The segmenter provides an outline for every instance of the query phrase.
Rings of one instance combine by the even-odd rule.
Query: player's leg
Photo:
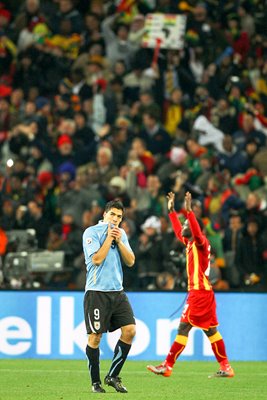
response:
[[[99,334],[91,333],[88,337],[88,343],[86,349],[86,355],[88,359],[88,366],[92,384],[92,391],[100,393],[105,392],[105,390],[101,387],[100,370],[100,365],[99,354],[100,356],[99,348],[101,337],[103,335]]]
[[[136,329],[134,324],[129,324],[131,325],[123,326],[121,329],[121,336],[116,345],[114,349],[114,354],[112,362],[110,369],[108,373],[109,376],[119,376],[119,374],[127,358],[129,351],[130,351],[132,342],[136,332]]]
[[[116,330],[119,326],[121,329],[121,335],[114,349],[114,353],[111,366],[109,371],[105,379],[105,384],[114,387],[116,391],[121,392],[127,392],[127,390],[122,384],[121,379],[119,375],[126,360],[129,352],[131,348],[132,342],[136,333],[135,321],[132,308],[125,293],[119,293],[115,302],[114,303],[114,307],[113,314],[111,320],[111,330]]]
[[[117,392],[121,392],[126,393],[127,391],[126,387],[122,385],[121,379],[119,375],[124,364],[126,360],[131,347],[132,342],[136,332],[134,323],[121,328],[122,333],[120,338],[117,343],[114,350],[114,354],[111,366],[108,374],[105,379],[105,384],[114,387]]]
[[[178,333],[166,358],[167,363],[171,368],[175,364],[176,360],[183,351],[186,346],[188,339],[188,335],[192,327],[191,323],[181,322],[178,328]]]
[[[192,327],[191,323],[185,322],[180,322],[178,329],[178,333],[164,362],[157,366],[147,365],[147,369],[156,374],[161,375],[167,377],[171,376],[172,369],[176,361],[179,356],[183,351],[187,343],[188,339],[188,335]]]
[[[217,360],[220,365],[220,370],[213,375],[213,376],[218,377],[234,377],[234,372],[228,360],[226,352],[225,344],[223,339],[216,327],[212,327],[207,330],[204,330],[205,333],[210,341],[213,352]]]
[[[103,332],[106,332],[105,321],[105,311],[103,311],[105,303],[105,293],[104,295],[98,292],[86,291],[84,298],[84,313],[86,328],[88,335],[88,343],[86,347],[86,354],[88,361],[88,366],[89,372],[91,379],[93,392],[102,393],[106,391],[101,387],[100,369],[100,355],[99,348],[101,337]]]

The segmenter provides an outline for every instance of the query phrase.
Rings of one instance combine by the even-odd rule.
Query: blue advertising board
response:
[[[0,358],[36,358],[59,359],[84,359],[84,352],[87,340],[83,317],[83,292],[28,292],[2,291],[0,295]],[[246,294],[242,293],[216,293],[217,309],[220,325],[219,329],[225,339],[228,355],[231,360],[267,361],[267,325],[265,315],[267,300],[267,294],[259,293]],[[137,325],[137,334],[130,353],[129,358],[135,360],[159,360],[163,359],[176,335],[181,310],[170,318],[170,316],[184,301],[186,294],[169,292],[149,293],[130,292],[128,296],[134,309]],[[190,333],[188,344],[180,358],[186,360],[210,360],[214,359],[210,344],[201,330],[193,328]],[[112,357],[114,346],[119,336],[119,330],[111,334],[103,335],[101,346],[101,359],[108,359]]]

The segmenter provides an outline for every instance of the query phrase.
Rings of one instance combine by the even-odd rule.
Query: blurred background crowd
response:
[[[145,1],[65,0],[2,0],[0,4],[0,226],[0,288],[84,289],[85,268],[82,250],[82,232],[101,218],[105,202],[119,197],[127,209],[122,223],[136,256],[135,269],[125,269],[125,289],[130,290],[186,290],[184,250],[175,239],[168,220],[166,193],[172,190],[176,195],[176,211],[184,219],[183,198],[188,189],[193,195],[193,208],[197,216],[202,218],[212,247],[211,278],[215,290],[267,290],[267,236],[267,10],[266,0],[217,0],[195,1],[149,0]],[[187,15],[184,49],[176,50],[161,49],[156,57],[153,49],[142,47],[147,14],[156,12]],[[38,258],[48,263],[51,252],[64,255],[64,261],[57,261],[55,270],[44,267],[41,273],[28,268]]]

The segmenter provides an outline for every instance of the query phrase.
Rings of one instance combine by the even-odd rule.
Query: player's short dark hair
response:
[[[105,210],[103,211],[108,212],[110,209],[115,208],[121,210],[122,210],[123,214],[124,212],[124,208],[123,204],[120,199],[115,199],[111,201],[109,201],[105,206]]]

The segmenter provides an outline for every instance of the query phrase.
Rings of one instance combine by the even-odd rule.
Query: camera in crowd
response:
[[[173,249],[169,251],[169,256],[165,262],[164,267],[167,273],[173,277],[173,289],[185,289],[187,288],[186,263],[186,257],[185,252],[177,249]],[[164,279],[158,279],[157,284],[161,286],[162,290],[167,284],[170,286],[170,281],[168,276],[165,276]]]

